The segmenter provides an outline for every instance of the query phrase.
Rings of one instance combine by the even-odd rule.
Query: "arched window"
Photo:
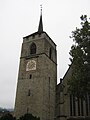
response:
[[[32,43],[30,47],[30,54],[36,54],[36,44],[34,43]]]
[[[51,60],[52,53],[52,49],[50,47],[49,52],[49,56]]]

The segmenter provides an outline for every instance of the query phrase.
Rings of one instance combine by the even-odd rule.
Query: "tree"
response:
[[[76,28],[76,30],[72,32],[72,34],[71,38],[73,38],[74,44],[75,45],[72,45],[70,52],[71,57],[70,60],[72,64],[71,66],[72,70],[72,75],[70,79],[69,80],[69,91],[76,96],[80,97],[84,97],[88,92],[90,95],[90,23],[87,19],[87,16],[85,15],[83,15],[79,18],[81,18],[81,28]]]
[[[25,115],[20,117],[18,120],[40,120],[40,118],[36,117],[31,114],[28,113],[26,114]]]
[[[0,118],[0,120],[16,120],[15,116],[14,118],[10,113],[8,113],[4,115]]]

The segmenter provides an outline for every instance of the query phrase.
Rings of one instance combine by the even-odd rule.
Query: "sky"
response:
[[[67,70],[70,63],[69,57],[70,59],[69,53],[71,46],[73,43],[69,36],[71,36],[71,32],[75,30],[76,27],[80,28],[80,21],[81,23],[80,16],[82,15],[86,15],[90,18],[90,0],[0,0],[0,107],[7,108],[14,108],[16,92],[17,81],[18,75],[19,64],[21,49],[21,45],[23,41],[23,37],[24,37],[31,34],[32,33],[36,32],[38,29],[40,14],[40,6],[42,3],[43,25],[44,31],[48,34],[57,45],[57,62],[58,74],[57,72],[58,80],[58,84],[61,77],[62,79]]]

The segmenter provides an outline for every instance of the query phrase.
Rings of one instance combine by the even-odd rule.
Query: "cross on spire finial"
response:
[[[41,10],[41,15],[42,13],[42,3],[40,6]]]
[[[40,19],[38,29],[38,33],[42,33],[43,32],[43,28],[42,15],[42,5],[40,5],[41,11]]]

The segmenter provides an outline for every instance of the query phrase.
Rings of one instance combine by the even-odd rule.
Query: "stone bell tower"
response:
[[[53,41],[48,35],[47,33],[43,31],[42,12],[41,10],[40,20],[39,24],[38,31],[34,33],[23,38],[22,48],[21,53],[19,70],[18,77],[17,90],[16,94],[15,109],[15,116],[18,118],[26,113],[30,113],[35,116],[40,117],[40,120],[54,120],[55,114],[55,103],[56,93],[57,75],[57,56],[56,45]]]

